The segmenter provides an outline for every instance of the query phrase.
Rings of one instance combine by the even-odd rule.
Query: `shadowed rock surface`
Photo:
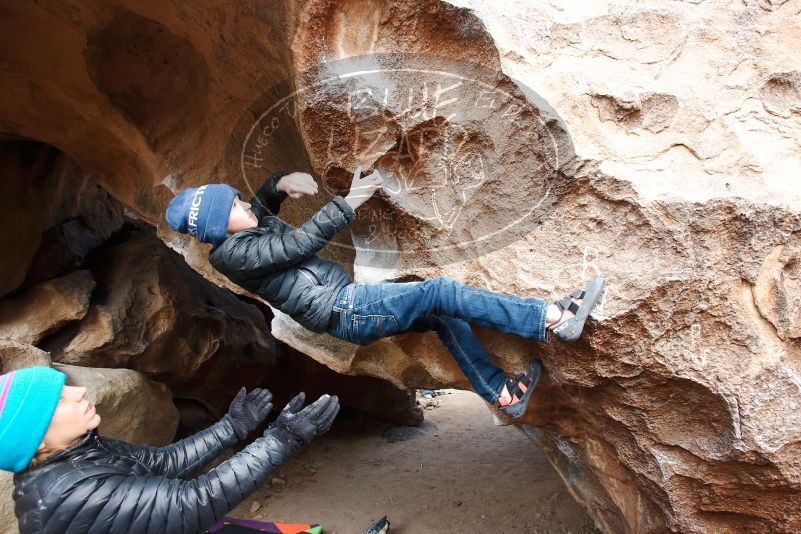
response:
[[[64,277],[43,282],[18,295],[0,301],[0,331],[4,336],[20,342],[35,345],[47,336],[62,328],[72,321],[79,321],[85,316],[89,308],[89,299],[95,283],[90,272],[83,270],[74,272]]]
[[[180,255],[164,246],[151,230],[131,230],[130,234],[122,233],[88,258],[84,266],[92,272],[98,285],[93,304],[74,332],[66,332],[63,338],[51,337],[48,347],[55,361],[93,367],[123,367],[139,371],[170,386],[176,395],[199,399],[211,406],[223,406],[243,386],[250,388],[261,383],[275,361],[275,348],[265,317],[257,307],[244,302],[226,289],[216,287],[186,265]]]

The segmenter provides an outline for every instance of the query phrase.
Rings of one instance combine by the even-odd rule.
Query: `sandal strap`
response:
[[[563,311],[567,309],[576,315],[579,309],[579,305],[576,304],[570,297],[565,297],[555,302],[555,303],[560,310]]]
[[[586,296],[586,291],[584,290],[576,290],[570,295],[573,297],[578,299],[582,299]]]
[[[523,373],[521,373],[507,384],[507,388],[513,400],[513,403],[522,398],[524,394],[530,386],[533,378],[527,376]]]

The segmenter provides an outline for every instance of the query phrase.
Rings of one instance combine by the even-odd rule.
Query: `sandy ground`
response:
[[[502,533],[590,534],[596,532],[586,513],[569,495],[559,477],[539,450],[519,431],[511,427],[495,427],[482,400],[473,393],[447,390],[433,400],[421,399],[427,419],[421,427],[397,427],[342,416],[336,427],[283,466],[278,475],[232,512],[229,516],[288,522],[314,522],[322,524],[326,534],[363,534],[366,528],[385,514],[391,522],[391,532],[399,534],[436,533]],[[511,460],[503,461],[498,455],[508,456]]]

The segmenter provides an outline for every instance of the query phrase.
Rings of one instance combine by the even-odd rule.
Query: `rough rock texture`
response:
[[[0,516],[3,520],[3,524],[0,528],[0,534],[18,534],[18,530],[14,511],[14,504],[11,496],[13,489],[13,474],[4,471],[0,471]]]
[[[5,373],[18,369],[35,366],[51,366],[50,354],[34,346],[5,338],[0,338],[0,372]]]
[[[801,107],[801,59],[791,51],[801,48],[799,1],[745,0],[736,4],[719,0],[667,4],[659,1],[627,2],[517,2],[502,11],[481,0],[456,0],[452,3],[472,8],[484,22],[496,43],[504,72],[526,84],[557,109],[568,126],[578,154],[601,162],[601,170],[619,179],[630,181],[642,199],[683,199],[699,201],[715,198],[745,197],[752,201],[797,206],[801,198],[801,182],[789,178],[799,175],[799,115]]]
[[[62,328],[71,321],[80,321],[88,312],[90,296],[95,284],[90,271],[80,270],[63,277],[43,282],[18,295],[0,301],[0,337],[5,337],[24,343],[35,345],[48,335]]]
[[[91,271],[97,282],[97,294],[86,316],[75,328],[50,338],[48,347],[55,361],[91,367],[130,368],[168,385],[176,395],[198,399],[214,409],[227,404],[241,386],[254,387],[262,383],[275,363],[275,344],[264,316],[258,307],[246,303],[226,289],[218,288],[190,269],[179,255],[169,249],[150,230],[124,232],[88,257],[84,267]]]
[[[4,230],[0,235],[0,248],[3,252],[4,259],[0,272],[0,296],[64,274],[76,268],[87,254],[105,240],[123,224],[123,207],[72,161],[56,148],[38,142],[4,139],[0,135],[0,176],[5,191],[0,197],[0,225]],[[21,133],[14,130],[0,126],[0,131]],[[3,100],[6,105],[13,105],[13,101]]]
[[[359,220],[324,253],[349,265],[359,282],[448,275],[478,287],[544,299],[562,296],[599,271],[609,279],[605,297],[583,339],[575,345],[538,344],[476,328],[488,351],[511,373],[536,354],[548,371],[527,415],[530,433],[563,471],[567,484],[607,532],[788,532],[801,530],[801,311],[801,197],[799,183],[801,5],[798,0],[772,1],[506,3],[460,0],[469,9],[434,0],[390,2],[308,0],[277,5],[198,2],[184,5],[79,0],[67,6],[53,2],[23,3],[8,8],[1,19],[0,130],[57,146],[136,214],[156,224],[172,190],[221,178],[248,193],[273,169],[312,170],[334,194],[357,163],[385,171],[389,187],[361,208]],[[468,385],[434,334],[406,334],[361,348],[303,331],[276,313],[274,335],[339,372],[383,377],[399,386]],[[449,94],[434,83],[423,93],[420,77],[393,71],[393,56],[367,58],[379,74],[323,82],[348,56],[407,51],[416,69],[444,65],[422,54],[446,55],[448,70],[485,85],[465,83]],[[161,228],[162,237],[210,280],[225,283],[206,266],[205,249]],[[288,200],[282,214],[295,225],[329,199],[326,194],[309,201]],[[259,122],[270,104],[295,90],[300,91],[276,121]],[[486,240],[507,221],[522,221]],[[19,176],[4,165],[5,182]]]
[[[178,427],[179,413],[173,402],[172,393],[165,385],[149,380],[143,374],[127,369],[89,368],[55,363],[54,367],[68,376],[67,385],[86,387],[88,396],[95,405],[101,420],[99,430],[103,435],[133,443],[161,446],[171,443]]]
[[[719,4],[677,7],[599,8],[604,13],[517,6],[524,13],[500,11],[481,1],[473,4],[501,40],[502,67],[523,78],[562,118],[547,129],[570,131],[576,158],[559,158],[555,172],[525,173],[514,167],[524,153],[535,165],[549,154],[540,146],[517,146],[522,132],[538,129],[534,116],[522,116],[501,142],[503,107],[477,125],[466,111],[449,147],[465,152],[463,139],[492,165],[478,195],[491,197],[479,212],[482,227],[498,225],[498,218],[512,218],[540,199],[534,186],[550,180],[550,202],[539,205],[540,215],[524,238],[482,256],[464,258],[430,252],[440,237],[418,212],[420,192],[412,190],[400,199],[383,195],[367,203],[379,221],[404,221],[401,234],[379,228],[403,254],[373,271],[376,245],[355,257],[358,282],[390,278],[417,279],[444,273],[469,284],[523,296],[558,297],[596,273],[610,280],[595,323],[579,344],[540,346],[476,328],[486,345],[509,371],[518,371],[533,352],[543,359],[548,375],[525,420],[542,429],[538,440],[601,526],[610,532],[798,530],[801,526],[801,375],[800,315],[801,197],[797,183],[786,179],[798,171],[801,131],[792,76],[774,74],[798,69],[799,59],[786,51],[798,48],[799,23],[792,6],[782,13],[747,5],[728,10]],[[443,8],[420,9],[416,16],[397,4],[370,9],[353,2],[343,13],[330,3],[316,2],[306,11],[293,45],[310,85],[326,74],[313,66],[345,55],[401,49],[411,52],[439,52],[483,62],[496,61],[471,16]],[[342,372],[380,373],[402,385],[439,383],[466,386],[434,336],[404,335],[360,349],[301,332],[280,315],[274,322],[275,334]],[[341,152],[352,166],[360,155],[335,148],[357,146],[364,128],[342,129],[353,85],[330,83],[300,100],[299,114],[314,168],[321,174]],[[437,183],[436,166],[431,164],[442,128],[423,114],[410,121],[389,104],[367,131],[384,133],[367,159],[397,178],[409,164],[393,143],[395,132],[412,132],[423,124],[430,133],[424,151],[413,134],[409,139],[413,177]],[[766,39],[754,37],[745,57],[741,45],[748,35],[766,34],[792,48],[762,45]],[[348,33],[339,17],[357,21],[370,30]],[[520,185],[510,204],[499,177]],[[368,233],[355,226],[353,243]],[[699,93],[697,85],[707,82],[709,95]],[[337,139],[334,151],[323,140]],[[414,33],[398,30],[413,23]],[[444,239],[462,239],[455,231]]]

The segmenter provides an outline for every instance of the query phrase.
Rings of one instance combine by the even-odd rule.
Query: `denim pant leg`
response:
[[[409,287],[420,283],[412,283],[397,283],[365,284],[351,283],[341,288],[334,303],[333,308],[334,315],[327,331],[330,335],[362,346],[370,344],[381,338],[390,336],[407,330],[409,328],[401,328],[397,319],[391,312],[384,310],[383,303],[402,294],[407,297],[412,297],[416,292],[408,293]]]
[[[547,303],[538,299],[527,299],[473,288],[446,277],[437,277],[423,282],[368,284],[353,284],[352,289],[344,292],[337,304],[343,311],[340,327],[334,329],[335,335],[361,345],[369,344],[381,338],[410,330],[420,331],[435,330],[465,373],[476,391],[491,403],[496,400],[506,378],[505,372],[493,363],[470,328],[468,321],[506,333],[514,333],[523,337],[544,340]],[[453,315],[442,311],[450,311],[460,315]]]
[[[351,326],[352,322],[353,297],[355,290],[356,283],[351,283],[341,288],[333,305],[333,311],[336,312],[332,317],[332,321],[328,329],[328,333],[337,338],[354,343],[358,343],[353,339]]]
[[[413,326],[414,331],[435,330],[443,343],[452,355],[471,384],[475,392],[491,404],[496,401],[507,378],[505,372],[492,361],[466,321],[442,315],[432,315],[426,318],[418,320]]]
[[[547,341],[546,318],[549,303],[538,298],[526,298],[470,287],[448,277],[436,277],[420,282],[364,284],[353,283],[343,288],[334,306],[336,310],[341,311],[340,321],[329,330],[331,334],[356,343],[368,344],[376,339],[369,340],[375,335],[383,337],[410,330],[416,320],[433,315],[443,315],[464,320],[469,323],[490,328],[503,333],[512,333],[528,339]]]
[[[415,297],[418,282],[407,284],[383,284],[383,288],[372,287],[368,294],[361,290],[357,291],[358,284],[351,284],[341,289],[333,308],[339,312],[339,320],[334,322],[328,330],[331,335],[351,342],[364,345],[386,336],[401,332],[400,324],[394,317],[390,319],[380,304],[383,300],[394,301],[398,297],[404,298]],[[458,364],[476,392],[483,398],[492,404],[496,401],[506,379],[505,372],[492,361],[466,321],[447,316],[435,315],[426,315],[414,321],[406,329],[419,332],[436,331],[441,340]],[[389,330],[388,324],[394,328]]]
[[[436,277],[424,281],[401,285],[406,287],[386,287],[394,284],[364,284],[359,292],[371,313],[392,314],[397,319],[400,331],[407,331],[415,320],[432,315],[443,315],[464,320],[471,324],[490,328],[503,333],[512,333],[525,338],[541,341],[547,341],[546,320],[548,303],[540,299],[520,297],[471,287],[448,277]],[[370,308],[374,302],[377,306]]]

